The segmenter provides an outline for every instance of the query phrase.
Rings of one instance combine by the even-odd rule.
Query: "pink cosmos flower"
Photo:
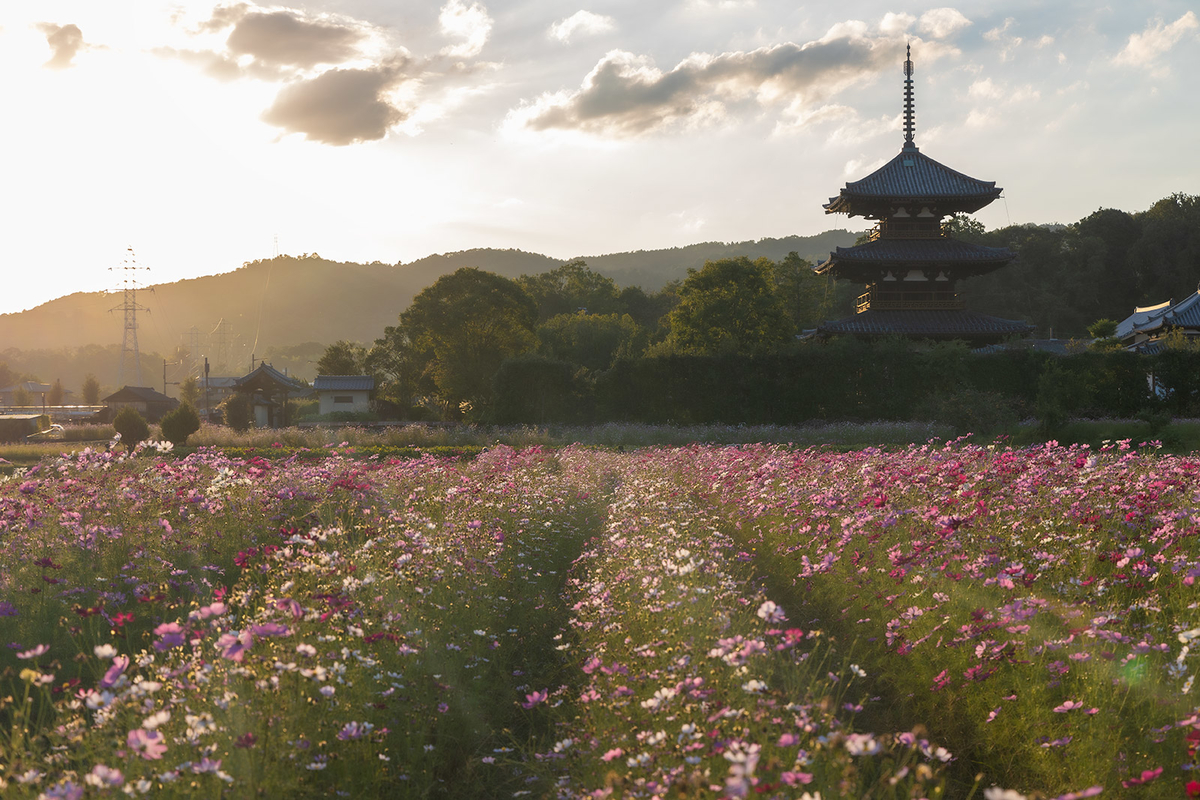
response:
[[[1127,788],[1138,785],[1143,785],[1152,782],[1160,776],[1164,770],[1161,766],[1157,768],[1143,771],[1140,778],[1132,778],[1122,781],[1122,787]]]
[[[607,751],[602,757],[602,761],[608,762],[620,757],[625,753],[622,748],[615,748]]]
[[[240,633],[232,632],[224,634],[217,640],[217,646],[221,648],[223,657],[239,663],[243,661],[245,652],[253,645],[253,636],[249,630]]]
[[[540,691],[535,691],[526,695],[526,701],[521,704],[524,709],[529,709],[547,700],[548,696],[548,690],[542,690]]]
[[[160,760],[167,749],[163,735],[157,730],[146,730],[141,728],[129,731],[127,738],[127,746],[146,760]]]
[[[1080,701],[1067,700],[1062,704],[1054,708],[1053,711],[1057,713],[1065,713],[1077,709],[1082,708],[1084,704]]]
[[[129,656],[120,655],[113,658],[112,664],[100,681],[99,684],[101,688],[110,688],[116,683],[130,663]]]
[[[40,644],[24,652],[17,653],[17,657],[24,660],[32,659],[44,654],[49,651],[49,646],[45,644]]]
[[[101,764],[96,764],[91,771],[84,779],[86,783],[99,787],[111,787],[120,786],[124,781],[124,777],[119,769],[109,767]]]
[[[186,631],[177,623],[162,623],[154,629],[155,635],[160,636],[160,640],[154,643],[155,650],[162,652],[185,644],[186,638]]]
[[[786,771],[781,774],[781,779],[786,785],[793,786],[808,784],[812,782],[813,778],[812,774],[796,771]]]

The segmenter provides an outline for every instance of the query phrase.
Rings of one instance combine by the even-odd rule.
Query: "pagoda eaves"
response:
[[[824,206],[826,213],[842,213],[876,219],[894,214],[897,208],[908,207],[914,216],[924,207],[938,216],[959,213],[972,213],[984,207],[999,197],[1002,191],[993,181],[981,181],[950,168],[923,154],[914,146],[903,149],[900,154],[874,172],[860,180],[847,183],[840,193]]]

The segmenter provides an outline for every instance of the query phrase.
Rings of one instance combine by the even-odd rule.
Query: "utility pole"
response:
[[[167,381],[167,367],[182,364],[182,361],[175,361],[169,362],[164,359],[163,362],[163,394],[166,395],[168,382]],[[179,385],[179,382],[171,382],[171,385]]]
[[[204,392],[205,420],[211,423],[211,409],[209,403],[209,364],[207,356],[204,357]]]

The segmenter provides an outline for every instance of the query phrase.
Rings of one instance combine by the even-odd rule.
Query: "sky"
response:
[[[1135,3],[1003,0],[948,6],[883,2],[803,3],[768,0],[482,0],[318,0],[280,5],[148,0],[6,0],[0,10],[0,150],[5,154],[0,207],[7,264],[0,313],[16,312],[77,291],[116,291],[131,248],[143,286],[228,271],[277,253],[388,265],[475,247],[513,248],[560,258],[818,233],[833,227],[864,228],[863,220],[825,214],[821,204],[895,155],[901,148],[904,45],[913,49],[917,144],[925,155],[1004,189],[1003,197],[974,216],[989,228],[1022,223],[1073,222],[1103,207],[1139,212],[1172,192],[1200,193],[1200,108],[1193,79],[1200,71],[1200,20],[1194,0],[1145,0]]]

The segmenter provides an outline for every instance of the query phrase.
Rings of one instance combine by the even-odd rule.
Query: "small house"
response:
[[[323,415],[340,412],[359,413],[366,413],[370,411],[370,393],[375,387],[374,378],[367,375],[317,375],[313,385],[319,399],[319,414]]]
[[[123,408],[130,407],[137,411],[148,422],[155,423],[179,405],[179,401],[149,387],[140,387],[126,386],[101,401],[110,409],[110,418],[114,418]]]

